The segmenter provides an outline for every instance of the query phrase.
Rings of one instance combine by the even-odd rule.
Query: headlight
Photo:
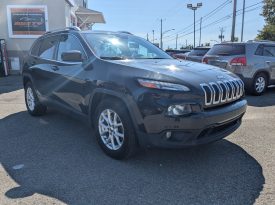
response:
[[[173,105],[169,106],[167,112],[169,116],[180,116],[192,113],[192,109],[190,104],[180,104],[178,105]]]
[[[183,85],[171,83],[166,82],[158,81],[143,79],[138,79],[139,84],[144,87],[156,89],[168,90],[179,91],[184,91],[186,92],[191,90],[187,87]]]

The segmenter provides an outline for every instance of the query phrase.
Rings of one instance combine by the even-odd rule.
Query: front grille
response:
[[[208,107],[219,105],[231,102],[236,100],[242,97],[244,93],[244,84],[242,80],[238,79],[233,79],[235,80],[226,80],[214,82],[200,84],[201,87],[204,92],[205,98],[205,106]]]

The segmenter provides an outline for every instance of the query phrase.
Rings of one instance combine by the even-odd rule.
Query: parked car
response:
[[[185,60],[193,61],[195,62],[199,62],[201,63],[204,56],[210,49],[210,47],[197,47],[195,48],[188,53],[185,57]]]
[[[163,51],[144,39],[126,33],[116,32],[90,31],[81,31],[71,28],[64,30],[46,33],[35,41],[23,65],[23,80],[25,92],[25,99],[28,112],[34,116],[45,114],[48,106],[53,106],[76,116],[80,116],[94,127],[96,138],[100,146],[106,154],[114,158],[119,159],[131,156],[139,146],[154,146],[174,148],[204,144],[224,138],[234,131],[240,126],[242,118],[246,110],[247,103],[243,96],[244,87],[242,81],[235,75],[227,71],[211,66],[199,63],[189,62],[181,62],[172,58]]]
[[[245,43],[226,43],[218,44],[214,45],[212,49],[208,51],[203,60],[203,62],[209,64],[217,66],[228,70],[236,74],[244,81],[246,90],[250,93],[256,95],[260,95],[264,93],[268,85],[275,84],[275,42],[267,41],[249,41]]]
[[[176,50],[168,49],[166,51],[167,55],[168,53],[171,57],[179,59],[185,59],[184,54],[188,53],[189,52],[191,51],[187,49]]]

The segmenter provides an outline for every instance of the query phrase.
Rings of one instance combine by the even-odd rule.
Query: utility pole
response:
[[[161,21],[160,36],[160,48],[163,49],[163,19],[159,20]]]
[[[149,41],[149,34],[147,32],[147,41]]]
[[[220,32],[219,39],[221,39],[221,43],[223,41],[224,37],[223,32],[224,34],[224,28],[222,26],[220,29],[221,34]]]
[[[186,40],[186,49],[188,45],[187,39]]]
[[[187,4],[187,8],[191,9],[192,11],[193,9],[194,15],[194,42],[193,46],[195,49],[196,39],[196,34],[195,36],[196,28],[196,10],[202,6],[202,3],[197,3],[197,5],[189,4]]]
[[[199,46],[201,46],[201,32],[202,20],[202,16],[200,19],[200,33],[199,42]]]
[[[176,36],[176,51],[178,47],[178,33]]]
[[[236,18],[236,14],[237,0],[233,0],[233,12],[232,25],[231,38],[231,42],[234,42],[235,40],[235,30]]]
[[[243,0],[243,7],[242,20],[242,24],[241,37],[241,42],[243,42],[243,36],[244,28],[244,24],[245,10],[245,3],[246,5],[245,0]]]
[[[153,36],[153,41],[152,41],[154,45],[155,36],[154,38],[154,32],[156,31],[152,30]]]

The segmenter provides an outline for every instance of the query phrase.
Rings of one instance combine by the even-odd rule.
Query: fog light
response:
[[[192,112],[192,109],[190,104],[183,104],[179,105],[172,105],[168,107],[168,115],[173,116],[179,116],[189,114]]]
[[[172,132],[168,131],[170,132],[166,132],[166,138],[168,139],[172,136]]]

